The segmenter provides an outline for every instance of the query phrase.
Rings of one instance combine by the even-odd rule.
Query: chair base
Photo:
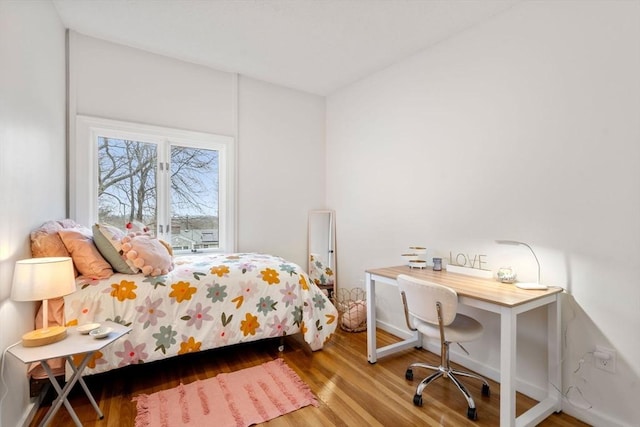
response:
[[[468,406],[467,417],[471,420],[477,420],[477,412],[474,400],[462,382],[458,380],[457,376],[462,376],[476,379],[482,382],[482,396],[490,396],[490,388],[488,383],[483,377],[469,372],[456,370],[443,366],[434,366],[421,363],[414,363],[409,366],[405,373],[405,379],[413,381],[413,368],[422,368],[435,371],[433,374],[423,379],[417,387],[413,400],[414,405],[418,406],[422,406],[423,401],[422,394],[425,388],[432,382],[441,377],[449,378],[456,386],[466,399]]]

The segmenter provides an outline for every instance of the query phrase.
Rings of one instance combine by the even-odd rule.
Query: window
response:
[[[189,251],[212,250],[229,252],[234,250],[234,187],[233,183],[234,145],[231,137],[178,130],[88,117],[78,115],[76,123],[76,139],[71,151],[71,207],[77,221],[90,224],[95,222],[108,223],[123,228],[127,222],[138,221],[148,226],[152,233],[170,242],[175,251]]]

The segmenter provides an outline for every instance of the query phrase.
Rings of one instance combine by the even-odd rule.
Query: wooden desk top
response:
[[[513,284],[502,283],[495,280],[481,278],[444,271],[434,271],[430,268],[422,269],[412,268],[405,265],[399,266],[365,270],[368,273],[395,280],[400,273],[453,288],[459,295],[507,307],[513,307],[551,295],[563,292],[563,287],[550,287],[545,290],[527,290],[518,288]]]

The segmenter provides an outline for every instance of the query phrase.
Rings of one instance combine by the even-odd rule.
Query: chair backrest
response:
[[[438,317],[436,303],[440,302],[442,308],[443,326],[451,324],[454,320],[457,313],[458,297],[456,291],[448,287],[402,274],[397,276],[397,283],[400,291],[405,293],[409,314],[414,317],[426,322],[437,325],[438,323]]]

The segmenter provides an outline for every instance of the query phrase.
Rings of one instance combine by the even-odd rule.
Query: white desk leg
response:
[[[374,284],[370,273],[365,273],[365,285],[367,305],[367,354],[369,363],[376,363],[377,359],[376,344],[376,310],[375,297]]]
[[[548,341],[548,396],[556,401],[554,408],[555,412],[562,411],[562,402],[559,390],[562,390],[561,360],[561,327],[560,296],[558,296],[555,302],[547,306],[548,329],[547,331]]]
[[[506,308],[502,308],[500,317],[501,321],[500,364],[500,427],[515,427],[515,404],[516,392],[515,388],[516,378],[516,352],[517,314],[510,309]]]

